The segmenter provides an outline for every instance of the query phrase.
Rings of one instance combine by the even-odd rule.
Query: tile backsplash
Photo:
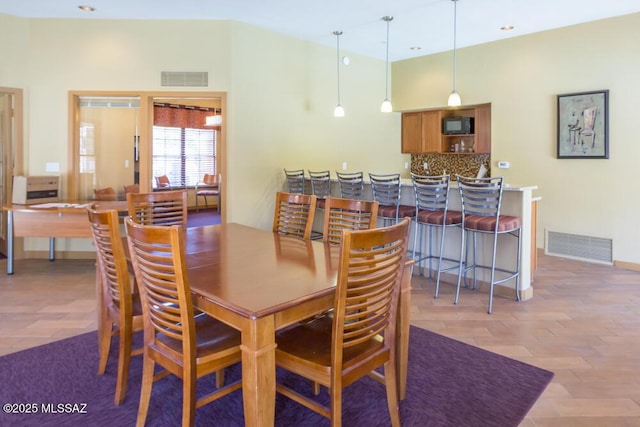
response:
[[[427,174],[432,175],[440,175],[445,173],[449,174],[453,178],[457,174],[464,176],[476,177],[482,163],[488,170],[486,176],[491,176],[490,159],[490,154],[448,154],[426,153],[420,154],[411,154],[411,172],[416,174],[423,175]],[[429,167],[425,174],[424,165],[425,161]]]

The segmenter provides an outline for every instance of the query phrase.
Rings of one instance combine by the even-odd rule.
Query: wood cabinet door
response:
[[[422,138],[421,113],[419,112],[402,113],[402,127],[401,150],[402,153],[420,153],[422,149]]]
[[[475,153],[491,153],[491,109],[490,105],[483,105],[476,107],[475,116]]]
[[[437,110],[432,111],[426,111],[422,112],[422,152],[441,152],[441,112]]]

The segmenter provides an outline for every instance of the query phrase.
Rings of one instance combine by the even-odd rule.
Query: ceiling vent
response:
[[[576,235],[551,231],[547,231],[546,247],[545,254],[570,258],[579,260],[611,264],[613,263],[612,250],[612,240],[610,239],[588,236]]]
[[[161,86],[166,87],[208,87],[208,72],[186,72],[164,71],[161,74]]]

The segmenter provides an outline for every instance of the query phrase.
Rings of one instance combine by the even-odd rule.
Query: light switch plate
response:
[[[498,168],[507,169],[510,167],[510,163],[507,161],[498,161]]]

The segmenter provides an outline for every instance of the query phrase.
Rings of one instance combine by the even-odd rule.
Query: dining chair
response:
[[[162,175],[160,176],[156,176],[155,179],[156,183],[156,187],[159,189],[164,189],[168,190],[172,188],[172,186],[169,177],[166,175]]]
[[[116,210],[99,211],[89,207],[88,212],[89,220],[97,255],[98,311],[99,366],[98,375],[104,375],[110,351],[112,336],[117,335],[119,339],[118,362],[115,396],[114,400],[116,405],[121,404],[125,398],[131,355],[142,355],[142,347],[132,351],[132,336],[134,332],[142,331],[143,327],[142,311],[139,295],[132,283],[121,235],[118,214]]]
[[[125,221],[129,251],[141,297],[144,326],[144,344],[142,383],[137,421],[137,426],[141,427],[145,424],[154,382],[171,373],[182,379],[182,426],[194,426],[196,409],[219,398],[225,396],[241,387],[241,379],[225,386],[223,369],[241,361],[240,332],[205,314],[195,316],[185,260],[185,239],[183,226],[153,226],[138,224],[129,216]],[[195,395],[197,379],[216,372],[217,389],[199,398]],[[155,373],[156,362],[164,371]]]
[[[284,169],[285,176],[289,193],[296,193],[305,194],[305,178],[303,169],[295,170],[290,170]]]
[[[128,215],[132,217],[135,222],[147,225],[176,225],[187,226],[187,193],[183,190],[172,190],[147,193],[127,193],[127,201]]]
[[[195,193],[196,211],[200,210],[199,209],[199,197],[203,197],[205,202],[205,209],[208,208],[208,203],[207,196],[213,196],[217,197],[217,211],[220,212],[221,198],[221,174],[204,174],[202,182],[195,184]]]
[[[521,228],[521,217],[502,215],[501,205],[503,186],[503,177],[475,178],[457,175],[458,186],[460,191],[462,210],[462,226],[459,270],[454,305],[458,302],[463,275],[466,283],[466,274],[470,269],[473,273],[473,290],[477,289],[476,269],[490,270],[488,314],[492,313],[494,285],[515,279],[515,288],[516,300],[520,302],[520,292],[519,288],[520,278]],[[516,265],[512,268],[500,267],[496,266],[496,258],[498,239],[498,235],[509,235],[517,238]],[[477,258],[477,234],[485,234],[492,242],[491,262],[480,264]],[[473,239],[473,246],[472,261],[467,263],[467,238],[470,233]],[[501,278],[496,280],[496,271],[501,272]]]
[[[363,197],[364,189],[364,181],[363,172],[340,172],[336,171],[340,192],[342,198],[356,199],[360,199]]]
[[[332,197],[327,197],[325,203],[323,231],[323,242],[331,244],[340,244],[342,240],[342,230],[357,230],[374,228],[376,224],[378,208],[379,203],[376,201],[370,201],[349,199]]]
[[[104,187],[106,188],[94,189],[94,198],[95,200],[106,201],[117,200],[117,194],[115,190],[111,187]]]
[[[128,193],[139,193],[140,191],[140,189],[139,184],[132,184],[130,185],[125,185],[123,186],[125,195]]]
[[[291,236],[304,239],[310,239],[315,212],[317,196],[313,195],[307,195],[295,193],[290,193],[278,192],[276,195],[274,216],[272,229],[274,233]]]
[[[401,218],[408,217],[414,218],[416,211],[415,206],[400,204],[401,194],[401,179],[399,173],[385,174],[375,174],[369,173],[372,189],[373,199],[379,202],[378,216],[382,219],[384,224],[397,223]]]
[[[428,277],[432,279],[432,260],[437,259],[436,284],[434,298],[438,298],[441,273],[459,268],[459,259],[448,258],[444,256],[445,233],[448,228],[461,226],[462,220],[462,212],[449,209],[448,205],[449,199],[450,175],[431,176],[412,174],[411,175],[414,189],[416,212],[413,245],[413,257],[422,276],[421,265],[423,261],[428,260]],[[434,242],[438,244],[439,248],[437,255],[433,253]],[[428,240],[427,245],[429,249],[424,249],[424,241],[426,236]],[[443,261],[448,262],[450,267],[443,268]],[[439,232],[434,236],[434,231]]]
[[[334,304],[334,315],[320,317],[310,322],[301,323],[276,334],[276,365],[328,388],[330,399],[328,407],[295,391],[282,383],[276,385],[277,392],[330,419],[333,426],[341,426],[342,406],[342,389],[369,374],[386,385],[387,403],[392,426],[400,426],[398,406],[396,355],[396,328],[398,301],[407,250],[410,219],[406,217],[397,224],[387,227],[368,230],[345,230],[340,252],[340,257]],[[374,371],[384,366],[384,375]]]

